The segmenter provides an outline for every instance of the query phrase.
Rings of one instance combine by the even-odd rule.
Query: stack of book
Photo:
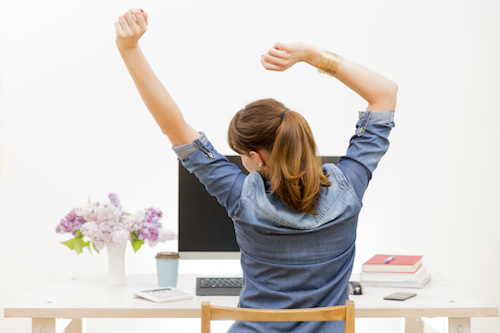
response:
[[[422,256],[394,255],[375,255],[363,264],[360,279],[363,286],[388,287],[415,288],[422,288],[430,281],[431,275],[426,266],[422,262]]]

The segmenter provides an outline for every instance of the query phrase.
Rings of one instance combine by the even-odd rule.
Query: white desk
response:
[[[4,309],[4,317],[32,318],[33,333],[55,333],[56,318],[73,319],[66,329],[65,333],[82,333],[82,318],[200,318],[201,301],[208,300],[213,304],[225,306],[237,306],[237,297],[220,296],[196,297],[191,300],[159,304],[135,297],[133,290],[156,287],[156,275],[150,275],[129,275],[127,286],[106,286],[104,275],[83,275],[76,277],[64,275],[50,275],[45,278],[39,287],[25,295]],[[435,274],[426,289],[408,289],[417,293],[416,297],[403,302],[391,301],[383,301],[383,297],[395,291],[405,291],[405,289],[377,288],[364,288],[364,295],[351,297],[355,302],[357,318],[406,318],[405,333],[422,333],[424,329],[420,317],[448,317],[450,332],[471,333],[470,317],[499,317],[499,309],[474,298],[474,296],[454,288],[440,275]],[[180,275],[177,288],[195,294],[195,275]],[[462,330],[456,330],[461,326]]]

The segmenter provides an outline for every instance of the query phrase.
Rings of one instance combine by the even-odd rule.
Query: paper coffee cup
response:
[[[160,252],[156,254],[156,259],[158,282],[159,287],[175,287],[177,284],[178,272],[179,254],[175,252]]]

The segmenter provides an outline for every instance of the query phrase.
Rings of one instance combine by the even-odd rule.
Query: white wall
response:
[[[284,73],[270,73],[260,68],[259,56],[276,41],[306,41],[331,50],[373,68],[400,84],[396,127],[391,135],[391,148],[374,175],[360,219],[355,270],[374,253],[422,254],[431,271],[439,272],[493,305],[500,305],[499,267],[500,206],[498,202],[500,149],[497,126],[500,121],[497,96],[500,89],[500,2],[495,0],[461,1],[286,1],[118,1],[32,0],[3,3],[0,24],[0,79],[0,147],[3,163],[0,179],[0,224],[3,232],[0,247],[0,307],[5,307],[26,289],[33,287],[49,272],[105,272],[106,256],[83,254],[77,256],[58,243],[67,237],[55,233],[54,228],[68,210],[88,199],[102,200],[111,190],[119,194],[127,210],[157,206],[165,212],[164,224],[175,229],[177,214],[176,158],[139,98],[114,45],[114,21],[128,8],[138,6],[150,12],[150,27],[141,44],[149,60],[194,127],[205,131],[221,152],[230,153],[224,134],[232,114],[251,100],[272,96],[305,115],[315,133],[321,154],[343,154],[357,118],[356,111],[364,108],[366,103],[332,78],[317,73],[304,64]],[[154,272],[153,253],[172,248],[176,244],[168,244],[129,255],[129,272]],[[0,332],[29,331],[29,320],[0,318]],[[473,319],[474,332],[500,332],[500,319]],[[396,333],[401,325],[382,320],[381,331]],[[92,332],[109,331],[109,320],[93,325]],[[181,263],[181,272],[193,271],[198,263]],[[186,321],[172,321],[168,326],[185,327]]]

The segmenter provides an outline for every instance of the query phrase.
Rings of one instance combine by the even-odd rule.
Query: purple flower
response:
[[[156,209],[151,207],[146,210],[146,216],[144,221],[148,223],[159,223],[159,221],[161,218],[163,214],[160,210],[156,210]]]
[[[76,214],[73,209],[71,212],[67,214],[65,218],[61,220],[59,224],[56,228],[56,232],[59,233],[71,233],[76,236],[76,231],[78,231],[83,223],[85,223],[85,221],[83,217],[76,215]]]
[[[108,196],[108,197],[110,201],[113,205],[121,210],[122,209],[120,201],[117,195],[118,194],[112,193],[111,192]]]
[[[137,231],[137,237],[144,241],[148,241],[150,245],[154,244],[159,240],[162,227],[162,225],[159,221],[163,214],[161,211],[154,208],[148,208],[145,213],[145,215],[140,227]]]
[[[119,198],[115,193],[108,194],[109,202],[89,202],[73,209],[64,217],[56,227],[56,233],[70,233],[79,238],[86,237],[92,242],[95,248],[99,250],[107,246],[113,246],[117,244],[122,244],[130,240],[133,243],[137,238],[145,242],[147,241],[150,246],[154,246],[159,242],[176,239],[176,235],[172,231],[163,229],[160,220],[163,214],[159,209],[151,208],[140,210],[132,214],[129,214],[123,211]],[[141,245],[133,244],[136,252]],[[70,247],[70,245],[62,243]]]

